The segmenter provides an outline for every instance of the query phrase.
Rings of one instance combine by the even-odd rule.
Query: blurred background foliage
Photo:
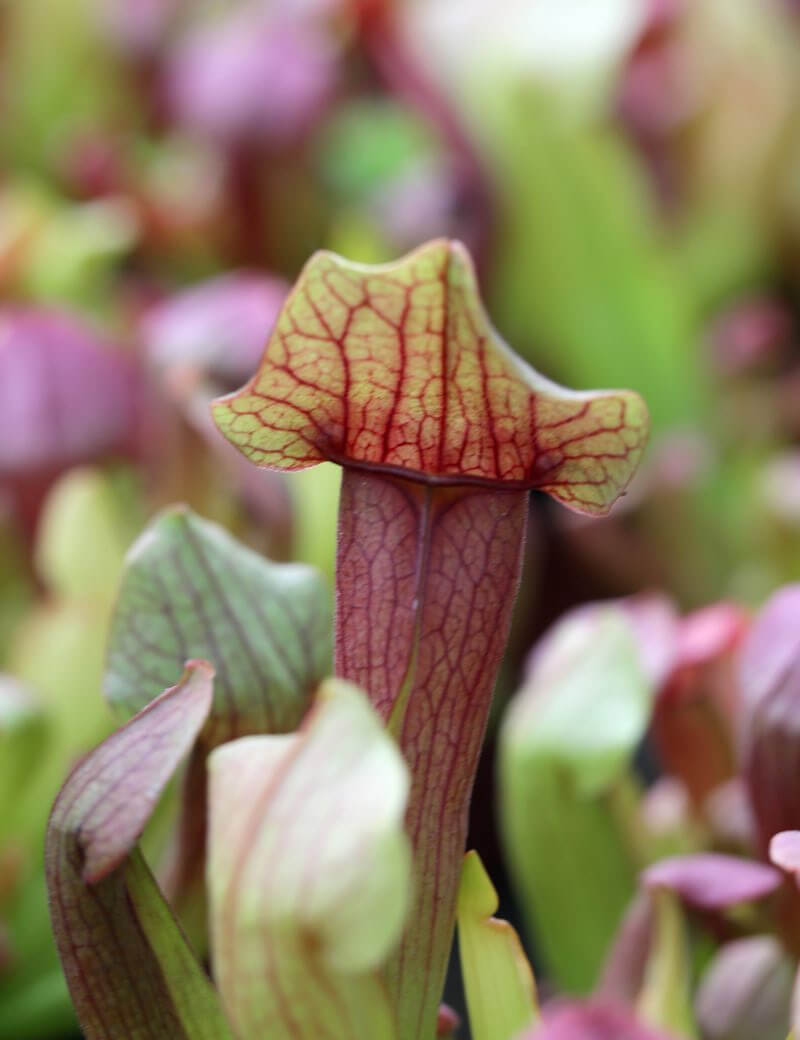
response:
[[[325,247],[368,262],[387,260],[436,235],[460,237],[474,254],[488,310],[513,347],[549,376],[576,387],[636,387],[649,403],[654,427],[647,460],[634,487],[608,520],[588,523],[534,499],[526,575],[504,684],[518,680],[521,657],[548,622],[576,603],[660,587],[684,610],[727,596],[755,606],[780,583],[800,578],[800,64],[800,7],[786,0],[299,0],[0,0],[0,1039],[67,1035],[72,1019],[47,926],[39,849],[49,805],[69,765],[114,724],[100,694],[106,631],[126,548],[157,508],[182,500],[274,558],[307,559],[331,577],[338,477],[322,467],[287,480],[251,470],[211,429],[206,402],[249,376],[286,290],[313,249]],[[502,875],[491,816],[491,753],[478,784],[473,837],[494,876]]]

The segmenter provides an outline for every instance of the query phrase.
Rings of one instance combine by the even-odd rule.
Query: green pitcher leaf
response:
[[[458,930],[461,965],[469,1012],[470,1027],[474,1040],[511,1040],[523,1029],[531,1026],[539,1018],[535,983],[531,968],[515,930],[509,923],[492,916],[498,905],[497,893],[477,853],[472,851],[465,856],[458,899]]]
[[[186,659],[199,656],[212,662],[216,671],[214,703],[206,737],[215,743],[248,733],[289,731],[298,724],[321,677],[330,670],[330,603],[323,578],[312,568],[296,564],[275,564],[236,542],[227,532],[183,507],[173,507],[156,518],[130,550],[112,623],[104,685],[107,698],[126,713],[135,712],[167,684]]]
[[[628,762],[647,725],[651,698],[630,625],[622,611],[611,605],[580,609],[557,624],[536,649],[527,678],[509,708],[501,733],[500,763],[502,823],[511,866],[548,968],[562,987],[581,993],[592,987],[608,945],[635,888],[636,865],[617,810],[623,798]],[[564,928],[567,920],[579,922],[579,927]]]
[[[205,661],[190,662],[179,684],[166,691],[77,765],[57,797],[49,822],[45,850],[46,870],[53,929],[70,990],[86,1040],[109,1040],[112,1036],[134,1040],[224,1040],[231,1036],[210,984],[187,944],[135,845],[164,787],[202,729],[211,707],[213,670]]]
[[[333,1040],[396,1040],[393,1010],[379,970],[399,939],[408,906],[410,879],[410,847],[402,826],[408,790],[408,772],[401,755],[360,690],[337,679],[322,685],[318,699],[298,734],[246,737],[218,748],[210,757],[208,877],[215,976],[231,1020],[241,1037],[265,1036],[273,1040],[316,1040],[323,1035]]]

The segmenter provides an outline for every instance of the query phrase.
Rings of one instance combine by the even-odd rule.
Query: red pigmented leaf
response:
[[[446,1004],[441,1004],[438,1011],[437,1018],[436,1034],[437,1038],[451,1038],[460,1025],[460,1019],[457,1013]]]
[[[362,685],[395,734],[410,766],[413,781],[406,825],[413,843],[418,881],[415,902],[401,947],[390,964],[387,978],[400,1007],[400,1035],[425,1036],[433,1032],[453,931],[457,889],[466,836],[468,804],[497,671],[506,642],[520,572],[527,511],[526,493],[499,493],[479,488],[433,488],[380,474],[345,470],[341,491],[337,577],[336,673]]]
[[[752,860],[716,853],[699,853],[665,859],[646,869],[642,875],[643,884],[650,889],[662,887],[672,890],[687,903],[703,910],[720,910],[742,902],[760,899],[775,891],[781,885],[781,874],[772,867]]]
[[[684,783],[695,806],[700,810],[711,792],[734,777],[737,771],[734,725],[738,705],[735,669],[735,654],[749,626],[749,615],[736,604],[721,602],[690,613],[678,625],[671,669],[659,691],[652,720],[651,732],[661,762],[665,769]]]
[[[797,752],[800,730],[800,584],[792,584],[778,590],[757,615],[743,644],[740,656],[739,681],[741,699],[740,726],[743,772],[756,824],[760,849],[766,854],[772,836],[781,831],[795,829],[800,823],[800,787],[798,783]]]
[[[279,469],[300,469],[324,460],[403,474],[430,483],[497,485],[542,489],[575,510],[591,514],[604,514],[630,481],[646,440],[647,411],[640,397],[631,391],[574,393],[544,379],[514,355],[492,327],[481,305],[470,258],[461,243],[437,240],[394,263],[376,267],[355,265],[326,252],[316,253],[307,264],[276,323],[257,374],[243,389],[215,403],[214,416],[222,432],[256,464]]]
[[[223,1040],[230,1035],[213,992],[135,846],[162,790],[202,729],[211,706],[213,669],[205,662],[190,662],[180,684],[166,691],[79,763],[64,785],[54,805],[48,827],[45,855],[51,916],[59,952],[75,1007],[87,1040],[107,1040],[111,1037],[160,1040]]]

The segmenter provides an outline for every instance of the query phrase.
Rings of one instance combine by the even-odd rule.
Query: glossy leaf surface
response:
[[[51,916],[62,962],[81,1025],[88,1040],[122,1037],[141,1040],[170,1037],[176,1040],[223,1040],[230,1035],[211,986],[188,946],[135,846],[161,792],[204,725],[211,704],[213,670],[204,662],[191,662],[180,683],[164,693],[79,763],[64,785],[51,814],[45,850]]]
[[[400,935],[408,904],[410,877],[409,845],[402,826],[409,780],[403,759],[361,691],[336,679],[322,685],[317,703],[297,735],[247,737],[218,748],[210,757],[209,881],[215,972],[226,1007],[240,1037],[349,1040],[356,1036],[392,1040],[397,1036],[393,1012],[378,970]]]
[[[500,752],[501,806],[506,845],[515,877],[546,962],[561,985],[576,992],[587,991],[594,982],[611,939],[635,888],[635,866],[627,836],[622,830],[613,802],[625,780],[628,762],[647,725],[650,697],[630,623],[623,609],[614,605],[580,610],[555,625],[534,651],[526,680],[509,707],[502,730]],[[564,920],[580,920],[581,930],[565,929]]]
[[[297,470],[324,460],[396,472],[434,483],[499,483],[518,488],[540,488],[579,512],[604,513],[626,487],[644,447],[648,416],[642,400],[632,392],[576,393],[552,384],[515,357],[490,324],[480,302],[471,260],[461,244],[439,239],[394,263],[372,268],[350,263],[328,253],[317,253],[306,266],[279,317],[256,375],[244,388],[214,405],[214,415],[220,430],[256,464]]]
[[[493,916],[498,906],[497,893],[476,852],[471,851],[465,857],[458,897],[458,930],[461,965],[469,1012],[470,1029],[474,1040],[511,1040],[523,1029],[533,1024],[538,1016],[535,981],[528,961],[516,932],[510,924]]]
[[[216,669],[215,698],[207,736],[216,741],[254,732],[288,731],[299,723],[317,683],[330,667],[330,617],[327,592],[321,577],[313,568],[294,564],[274,564],[238,543],[222,529],[180,507],[166,511],[152,523],[130,550],[112,626],[104,685],[109,700],[128,714],[138,709],[163,686],[187,658],[201,656],[211,661]]]

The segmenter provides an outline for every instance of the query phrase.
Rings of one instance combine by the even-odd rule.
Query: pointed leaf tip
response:
[[[181,680],[148,705],[126,726],[116,732],[76,767],[57,800],[51,819],[51,827],[72,831],[83,855],[82,878],[88,885],[100,881],[120,865],[136,843],[159,797],[182,757],[187,754],[208,714],[211,704],[214,670],[206,660],[188,661]]]
[[[214,419],[225,436],[255,463],[270,468],[297,470],[324,460],[394,472],[425,482],[497,485],[544,490],[572,509],[591,514],[604,514],[626,487],[638,463],[647,438],[648,414],[641,397],[630,391],[573,392],[548,381],[515,356],[490,323],[481,302],[471,260],[461,243],[436,239],[390,265],[357,265],[325,251],[310,258],[276,321],[256,375],[240,390],[214,403]]]
[[[135,846],[162,790],[204,726],[211,704],[213,669],[205,661],[190,661],[180,682],[159,697],[75,766],[57,798],[49,821],[45,851],[45,866],[53,930],[75,1008],[87,1040],[106,1040],[110,1037],[135,1037],[141,1040],[230,1040],[230,1033],[215,994]]]
[[[298,725],[308,707],[312,692],[330,667],[330,600],[321,574],[302,564],[275,564],[239,543],[224,529],[203,519],[184,506],[168,508],[152,522],[130,549],[112,621],[103,691],[114,706],[132,714],[164,687],[189,655],[212,661],[217,673],[213,708],[204,739],[213,744],[254,732],[286,732]]]
[[[475,1040],[509,1040],[538,1019],[536,988],[532,971],[517,934],[510,924],[493,916],[498,907],[497,893],[477,853],[472,851],[465,856],[458,897],[458,931],[461,962],[472,1034]]]

